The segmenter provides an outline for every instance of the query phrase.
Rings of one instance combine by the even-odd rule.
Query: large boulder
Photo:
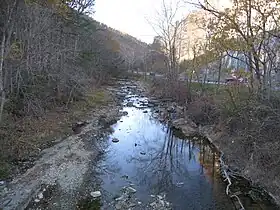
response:
[[[173,121],[172,122],[173,127],[180,130],[185,134],[183,135],[189,136],[193,136],[198,134],[198,127],[191,119],[187,118],[181,118],[177,119]]]
[[[198,126],[190,119],[186,117],[187,118],[183,118],[175,119],[172,123],[172,125],[176,128],[181,128],[179,127],[187,124],[195,128],[198,128]]]
[[[198,134],[198,129],[193,127],[189,125],[185,125],[181,127],[181,129],[184,135],[187,136],[194,136]]]

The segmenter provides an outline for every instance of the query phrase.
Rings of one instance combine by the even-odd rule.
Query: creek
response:
[[[191,209],[196,210],[225,209],[229,210],[236,209],[236,205],[225,193],[226,185],[221,176],[219,164],[219,154],[205,139],[199,138],[185,138],[177,131],[172,130],[169,126],[159,121],[156,116],[157,114],[153,106],[148,102],[148,98],[141,96],[141,92],[137,94],[137,87],[132,85],[125,85],[119,95],[123,95],[123,111],[128,113],[112,126],[114,131],[108,138],[108,146],[102,158],[98,163],[96,173],[100,182],[100,189],[102,192],[102,199],[106,200],[101,209],[173,209],[184,210]],[[250,199],[245,198],[246,209],[263,209],[254,204]]]

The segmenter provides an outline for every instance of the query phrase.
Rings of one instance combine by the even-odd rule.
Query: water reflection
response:
[[[119,143],[111,144],[103,161],[100,163],[106,171],[101,175],[104,190],[111,193],[107,195],[113,197],[118,190],[129,183],[134,183],[137,190],[137,197],[144,202],[148,203],[152,194],[167,193],[167,198],[173,205],[173,209],[233,209],[232,203],[225,194],[225,186],[217,175],[216,164],[216,156],[209,147],[199,140],[184,140],[174,135],[173,131],[153,118],[150,109],[146,109],[148,113],[143,113],[144,109],[138,109],[134,107],[127,107],[123,110],[128,112],[128,115],[123,117],[114,127],[115,131],[110,138],[119,138]],[[134,103],[139,103],[135,99]]]

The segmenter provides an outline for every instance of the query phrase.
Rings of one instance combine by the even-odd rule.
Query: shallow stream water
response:
[[[115,198],[121,200],[123,196],[120,190],[124,187],[130,186],[137,191],[133,195],[135,204],[131,205],[134,209],[153,209],[196,210],[225,209],[227,210],[236,209],[234,204],[225,192],[226,185],[223,181],[219,172],[218,155],[211,147],[208,143],[201,139],[196,138],[190,139],[183,138],[178,135],[165,124],[160,122],[156,117],[152,107],[148,107],[147,98],[136,95],[132,95],[134,87],[128,87],[124,86],[121,94],[125,94],[124,105],[123,111],[127,112],[127,115],[122,117],[113,127],[114,131],[108,140],[109,145],[102,159],[98,164],[98,177],[101,182],[101,189],[103,196],[108,201],[114,201],[103,204],[102,209],[129,209],[127,200],[120,204],[120,202],[114,202]],[[163,199],[168,205],[164,207],[156,206],[152,204],[158,196]],[[119,139],[117,143],[112,142],[113,139]],[[251,206],[250,204],[248,209],[258,209]],[[133,196],[129,195],[128,199]]]

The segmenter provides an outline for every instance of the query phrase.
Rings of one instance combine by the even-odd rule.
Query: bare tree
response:
[[[93,8],[95,0],[70,0],[68,4],[70,8],[75,9],[79,14],[86,13],[91,13],[94,11],[91,11]]]
[[[168,57],[167,70],[168,68],[168,78],[172,80],[177,77],[180,55],[180,50],[181,38],[182,26],[183,20],[177,20],[178,11],[181,7],[181,1],[177,1],[175,2],[170,0],[168,4],[166,0],[162,0],[161,10],[157,12],[157,15],[154,21],[149,21],[149,22],[160,39],[162,43],[163,51]]]
[[[136,60],[136,57],[134,49],[133,49],[129,46],[122,46],[121,51],[125,59],[127,65],[127,69],[133,73],[134,71],[134,64]]]
[[[256,1],[248,0],[234,0],[229,8],[223,9],[218,8],[206,1],[198,4],[198,7],[210,13],[215,21],[213,23],[211,27],[212,35],[215,39],[219,40],[221,49],[225,52],[228,51],[237,51],[242,53],[246,58],[246,63],[250,73],[251,89],[257,89],[257,93],[261,93],[262,97],[266,97],[269,83],[269,79],[267,79],[270,72],[267,68],[268,54],[275,54],[279,47],[268,47],[275,37],[276,31],[279,31],[278,22],[280,13],[279,12],[279,2],[275,0],[271,1],[261,0]],[[253,87],[256,83],[257,88]],[[237,56],[235,59],[239,59]]]
[[[1,14],[1,18],[3,22],[0,21],[1,27],[0,35],[1,39],[0,54],[0,92],[1,96],[0,109],[0,123],[1,123],[6,96],[4,86],[5,77],[4,66],[5,57],[6,57],[10,45],[9,43],[11,38],[12,32],[14,25],[14,18],[13,16],[17,7],[18,3],[18,0],[8,1],[6,0],[1,3],[0,4],[1,10],[0,8]]]
[[[63,1],[21,1],[17,0],[9,1],[1,1],[0,30],[0,83],[1,107],[0,117],[1,119],[3,110],[8,114],[16,118],[27,115],[38,116],[43,115],[46,109],[51,109],[58,106],[66,107],[72,101],[80,99],[85,96],[86,91],[91,87],[100,85],[111,75],[117,74],[123,65],[124,60],[120,50],[120,43],[124,43],[124,40],[119,41],[114,39],[111,34],[119,34],[85,15],[77,15],[77,12],[70,9],[65,14],[62,6],[55,3]],[[128,37],[132,44],[139,45],[138,41]],[[85,1],[76,1],[77,5],[73,4],[76,7],[80,3],[85,3]],[[67,7],[67,3],[63,4]]]

